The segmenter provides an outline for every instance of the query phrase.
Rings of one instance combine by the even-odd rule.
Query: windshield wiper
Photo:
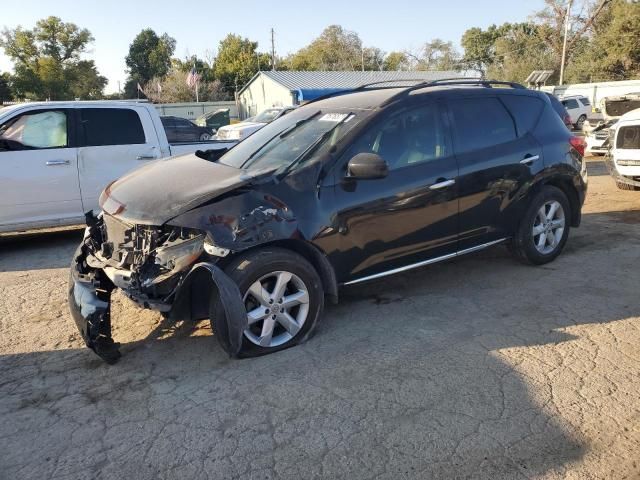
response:
[[[277,138],[284,138],[300,126],[314,118],[321,113],[319,109],[318,111],[306,118],[300,120],[288,128],[272,137],[262,145],[247,158],[240,168],[246,168],[251,159],[252,159],[261,151],[274,140]]]
[[[279,179],[284,178],[294,167],[305,159],[319,146],[341,125],[351,118],[354,114],[350,112],[332,127],[314,141],[289,164],[280,168],[279,170],[275,172],[275,176]]]

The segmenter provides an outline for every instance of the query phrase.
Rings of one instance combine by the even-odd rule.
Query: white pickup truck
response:
[[[204,150],[222,149],[234,145],[236,141],[214,141],[191,143],[169,144],[159,116],[153,105],[146,103],[112,101],[72,102],[57,102],[27,103],[0,108],[0,232],[14,231],[84,223],[84,213],[97,207],[100,193],[107,185],[127,172],[156,159]]]

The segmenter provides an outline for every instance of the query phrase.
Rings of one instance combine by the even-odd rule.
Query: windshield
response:
[[[311,157],[313,153],[324,151],[337,143],[350,130],[362,120],[363,112],[351,112],[347,110],[337,111],[323,111],[319,109],[314,109],[310,108],[299,109],[278,119],[258,131],[240,143],[220,158],[219,162],[233,167],[254,170],[268,168],[278,168],[286,167],[306,156]]]
[[[274,120],[277,116],[282,110],[280,109],[268,109],[261,112],[261,113],[254,117],[252,121],[259,123],[269,123]]]

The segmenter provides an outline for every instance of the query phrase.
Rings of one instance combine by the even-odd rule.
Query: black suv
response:
[[[434,263],[505,242],[518,259],[534,265],[552,261],[563,249],[571,227],[579,226],[586,189],[586,170],[582,159],[585,143],[568,132],[544,93],[528,90],[517,84],[464,79],[394,87],[375,84],[313,101],[276,120],[226,152],[213,151],[156,161],[115,181],[105,189],[99,201],[103,212],[87,214],[88,229],[73,259],[69,295],[71,311],[87,345],[110,363],[120,356],[110,333],[110,293],[117,287],[142,307],[158,310],[171,319],[211,319],[212,328],[226,351],[233,356],[251,356],[280,350],[307,339],[317,325],[326,297],[337,302],[338,286],[358,283]]]

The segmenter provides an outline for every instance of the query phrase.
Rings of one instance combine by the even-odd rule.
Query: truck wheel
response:
[[[571,212],[569,203],[565,194],[558,188],[547,185],[534,196],[524,216],[512,241],[510,249],[519,260],[525,263],[539,265],[551,262],[560,254],[567,240],[570,228],[570,220]]]
[[[619,189],[623,190],[634,191],[639,191],[640,187],[634,185],[628,184],[624,182],[616,181],[616,185]]]
[[[307,340],[316,327],[324,305],[324,294],[321,279],[312,265],[302,256],[289,250],[278,248],[263,248],[240,256],[231,262],[224,270],[238,286],[244,301],[249,325],[244,334],[242,349],[239,356],[248,357],[267,354],[287,348]],[[217,315],[225,315],[219,300],[213,297],[210,313],[212,319]]]

